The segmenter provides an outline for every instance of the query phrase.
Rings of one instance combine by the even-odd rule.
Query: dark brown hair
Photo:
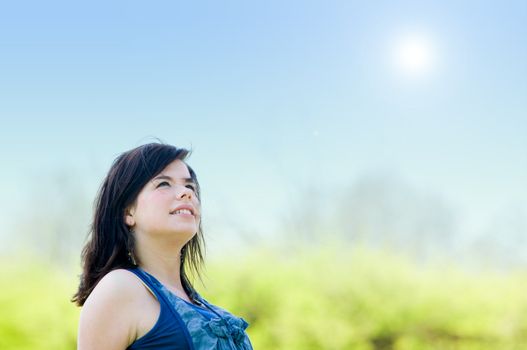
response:
[[[134,238],[124,220],[125,210],[129,205],[133,204],[143,187],[173,161],[177,159],[184,161],[190,154],[189,150],[162,143],[149,143],[123,153],[116,158],[100,188],[94,203],[94,214],[87,242],[82,251],[81,258],[83,271],[80,277],[80,282],[78,290],[71,300],[78,306],[82,306],[101,278],[112,270],[120,268],[134,268],[136,263],[128,253],[133,252]],[[182,248],[180,273],[183,287],[190,295],[194,295],[194,289],[186,272],[186,267],[199,278],[204,259],[204,240],[200,221],[197,234]],[[195,172],[186,164],[190,174],[196,185],[196,194],[200,201],[200,189]]]

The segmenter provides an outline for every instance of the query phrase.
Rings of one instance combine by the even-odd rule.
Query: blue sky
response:
[[[365,174],[383,172],[399,174],[420,190],[439,194],[475,222],[512,205],[527,210],[527,3],[523,1],[361,2],[356,1],[174,2],[55,2],[19,1],[0,5],[0,156],[7,167],[0,175],[4,197],[0,202],[4,223],[18,220],[10,212],[20,213],[47,175],[76,168],[92,191],[116,156],[154,136],[174,144],[195,149],[189,163],[195,167],[209,196],[210,211],[221,221],[220,208],[231,207],[239,214],[229,217],[244,227],[278,227],[280,212],[287,209],[296,188],[313,187],[338,191]],[[420,36],[433,48],[428,72],[417,77],[396,67],[393,52],[401,38]],[[15,185],[23,178],[27,187]]]

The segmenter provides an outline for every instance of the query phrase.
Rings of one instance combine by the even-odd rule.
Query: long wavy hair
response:
[[[125,222],[125,209],[134,202],[143,187],[173,161],[178,159],[183,161],[191,154],[189,150],[162,143],[149,143],[123,153],[115,159],[97,194],[94,204],[94,213],[87,240],[81,254],[82,272],[78,289],[70,300],[78,306],[82,306],[98,282],[110,271],[119,268],[134,268],[138,263],[130,253],[134,250],[134,237]],[[183,286],[187,293],[193,295],[195,290],[187,274],[187,270],[196,277],[200,277],[204,261],[204,254],[205,244],[200,220],[197,234],[182,248],[181,257],[180,273]],[[193,180],[195,181],[198,200],[201,202],[199,184],[195,173],[189,165],[185,163]]]

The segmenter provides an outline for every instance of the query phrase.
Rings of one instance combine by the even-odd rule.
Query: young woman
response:
[[[82,252],[83,271],[78,290],[71,301],[82,307],[78,332],[78,350],[171,349],[253,349],[245,330],[248,325],[246,321],[208,302],[198,294],[191,283],[187,273],[189,269],[198,277],[203,263],[204,242],[201,226],[200,188],[194,170],[183,161],[190,154],[188,150],[160,143],[151,143],[136,148],[122,154],[115,160],[98,193],[90,236]]]

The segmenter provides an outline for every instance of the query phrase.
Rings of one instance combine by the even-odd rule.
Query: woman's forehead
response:
[[[189,170],[187,166],[182,160],[176,159],[164,168],[158,175],[153,178],[155,179],[161,177],[166,178],[168,177],[174,179],[190,179],[191,177]]]

